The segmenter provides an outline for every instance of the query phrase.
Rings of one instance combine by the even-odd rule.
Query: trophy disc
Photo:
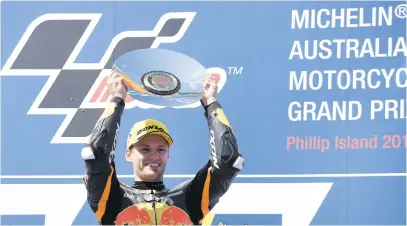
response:
[[[204,90],[203,84],[207,78],[208,74],[204,66],[194,59],[188,56],[178,52],[164,49],[149,48],[129,52],[121,56],[114,62],[113,69],[123,76],[129,89],[128,94],[135,99],[150,104],[169,107],[187,105],[199,101]]]

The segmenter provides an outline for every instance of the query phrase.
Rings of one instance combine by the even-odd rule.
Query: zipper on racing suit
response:
[[[158,223],[156,209],[155,203],[156,201],[156,197],[153,190],[151,190],[151,193],[153,198],[152,203],[153,201],[152,206],[154,211],[155,225],[158,225]]]

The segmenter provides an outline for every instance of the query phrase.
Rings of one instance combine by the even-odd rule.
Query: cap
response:
[[[151,134],[155,134],[159,135],[165,139],[170,146],[173,142],[172,138],[169,134],[168,128],[161,122],[153,119],[145,119],[147,120],[140,121],[134,124],[128,136],[127,143],[127,148],[136,143],[146,136]]]

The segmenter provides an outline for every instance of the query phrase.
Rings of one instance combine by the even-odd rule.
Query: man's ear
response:
[[[131,162],[132,162],[131,155],[132,151],[130,149],[126,149],[125,153],[125,157],[126,161]]]
[[[171,158],[170,157],[170,148],[168,146],[168,152],[167,159]]]

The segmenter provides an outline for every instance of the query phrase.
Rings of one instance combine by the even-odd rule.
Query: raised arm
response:
[[[104,112],[96,124],[91,134],[89,142],[82,150],[81,154],[86,166],[86,174],[84,181],[88,193],[87,200],[99,223],[104,224],[113,224],[116,216],[120,209],[120,197],[122,193],[116,174],[114,161],[115,151],[120,126],[121,118],[125,105],[124,99],[126,94],[126,89],[120,77],[113,75],[109,77],[108,86],[111,93],[112,97]]]
[[[235,177],[243,168],[243,164],[244,160],[239,152],[237,141],[230,124],[221,106],[214,97],[209,96],[209,98],[204,98],[202,102],[205,109],[205,115],[208,123],[210,138],[209,143],[210,149],[209,153],[210,159],[207,163],[196,175],[190,182],[186,189],[187,197],[187,207],[192,216],[194,224],[199,224],[201,221],[218,202],[221,197],[226,193]],[[215,91],[218,87],[214,86]]]

